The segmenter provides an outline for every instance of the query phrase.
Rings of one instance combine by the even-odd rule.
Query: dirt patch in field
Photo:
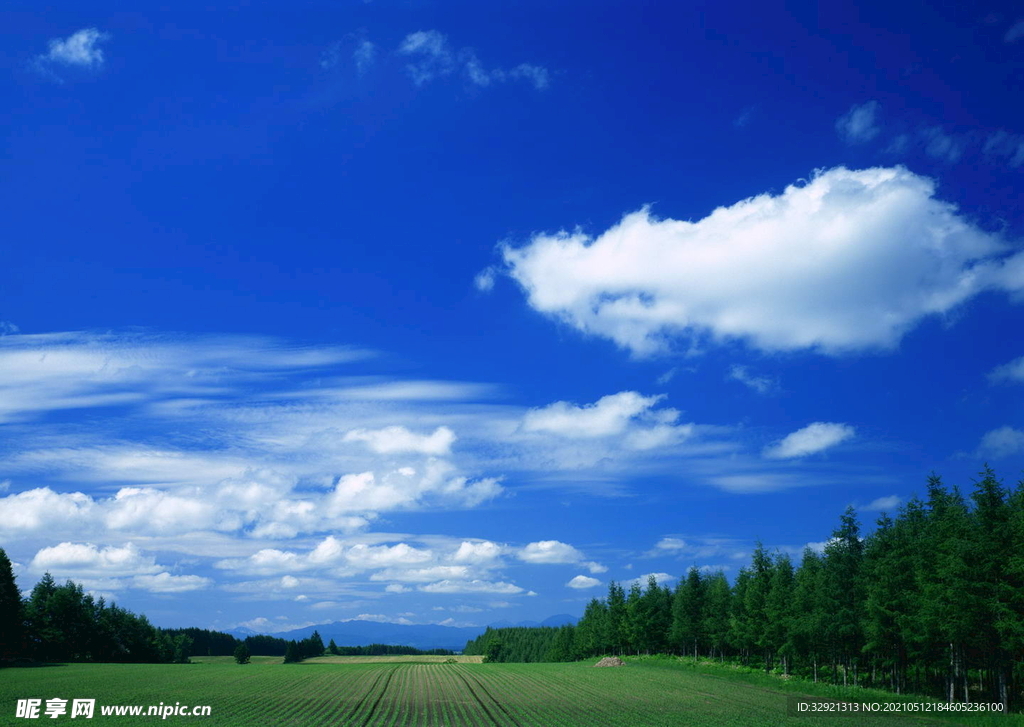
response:
[[[604,657],[593,666],[598,667],[616,667],[625,666],[626,664],[623,660],[617,657]]]

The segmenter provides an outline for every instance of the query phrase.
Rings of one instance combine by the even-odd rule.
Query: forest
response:
[[[484,654],[488,661],[569,661],[610,654],[670,654],[732,662],[819,681],[859,685],[962,701],[998,702],[1018,712],[1024,703],[1024,481],[1009,491],[986,465],[969,496],[946,486],[936,474],[928,477],[925,498],[913,497],[892,517],[882,514],[874,531],[864,537],[853,508],[848,508],[821,551],[806,547],[797,566],[786,552],[770,552],[758,543],[749,565],[740,570],[731,584],[724,573],[691,568],[673,590],[650,579],[644,588],[636,582],[627,589],[612,581],[605,599],[592,599],[578,624],[554,629],[491,629],[466,645],[465,653]]]

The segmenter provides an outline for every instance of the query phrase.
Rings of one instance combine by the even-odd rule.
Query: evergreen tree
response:
[[[824,587],[825,605],[824,632],[829,645],[833,676],[841,667],[844,686],[851,677],[856,685],[858,678],[859,656],[863,647],[862,622],[863,603],[861,570],[863,551],[859,528],[853,507],[848,507],[840,519],[840,525],[824,548]]]
[[[0,661],[11,659],[22,655],[24,647],[23,639],[24,617],[21,595],[17,587],[11,562],[3,549],[0,547]]]
[[[628,645],[627,627],[627,615],[625,593],[621,585],[612,580],[609,585],[609,590],[607,602],[608,618],[608,630],[611,650],[618,654],[623,654]]]
[[[288,642],[287,648],[284,657],[284,663],[295,663],[301,661],[303,658],[298,643],[294,640]]]
[[[704,639],[704,611],[705,583],[696,567],[691,567],[687,573],[687,577],[679,582],[672,603],[672,616],[668,640],[673,652],[681,654],[689,654],[696,657],[700,646]]]
[[[330,654],[335,655],[339,654],[338,648],[333,638],[332,638],[329,643],[327,650]]]
[[[719,570],[704,581],[704,602],[701,615],[702,629],[713,659],[716,655],[723,660],[728,646],[731,599],[732,593],[727,580],[723,572]]]
[[[795,585],[794,573],[791,560],[787,554],[779,554],[775,556],[770,576],[769,589],[765,605],[766,624],[765,643],[768,650],[781,664],[784,675],[789,673],[791,659],[795,652],[795,646],[793,638],[794,595]]]

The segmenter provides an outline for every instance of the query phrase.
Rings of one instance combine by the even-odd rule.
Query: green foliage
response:
[[[288,642],[287,648],[284,657],[284,663],[295,663],[303,660],[303,656],[299,644],[294,640]]]
[[[240,643],[235,649],[233,654],[235,662],[238,664],[249,664],[251,660],[251,655],[248,648],[244,643]]]
[[[11,562],[4,550],[0,547],[0,661],[15,658],[23,652],[24,624],[24,617],[21,596],[16,584]]]
[[[606,600],[592,599],[575,628],[490,630],[467,646],[466,654],[484,653],[490,639],[501,639],[503,647],[495,661],[562,661],[600,656],[667,652],[696,656],[844,685],[868,686],[962,701],[997,702],[1020,712],[1024,705],[1024,481],[1009,491],[986,465],[967,500],[955,489],[947,489],[936,474],[927,478],[927,500],[911,499],[892,517],[882,515],[873,534],[863,536],[853,508],[848,508],[820,552],[806,548],[797,568],[785,553],[769,553],[759,542],[748,566],[740,569],[731,586],[722,572],[705,576],[691,568],[672,594],[651,579],[645,589],[634,583],[627,594],[617,582],[610,583]]]

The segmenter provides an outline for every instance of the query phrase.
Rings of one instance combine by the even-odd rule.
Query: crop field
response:
[[[123,725],[183,724],[222,725],[337,725],[394,727],[489,726],[534,727],[597,727],[608,725],[665,727],[734,725],[743,727],[839,725],[1023,725],[1024,720],[1017,716],[973,715],[961,718],[947,714],[919,715],[789,715],[786,697],[803,694],[804,688],[763,678],[759,680],[669,663],[635,661],[622,668],[595,669],[589,664],[536,664],[420,663],[419,657],[392,658],[391,662],[355,663],[326,658],[287,666],[278,659],[240,666],[222,658],[189,665],[148,665],[80,664],[0,670],[0,725],[25,725],[39,722],[15,717],[17,699],[53,699],[96,699],[95,723]],[[210,705],[210,716],[103,716],[100,707],[115,705],[173,705],[177,702],[187,706]],[[47,725],[72,720],[67,713],[51,720],[40,714]],[[878,699],[878,692],[862,692],[857,700]]]

